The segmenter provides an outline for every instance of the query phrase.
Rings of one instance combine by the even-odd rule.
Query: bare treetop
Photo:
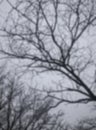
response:
[[[84,102],[96,101],[95,85],[96,77],[95,71],[96,71],[94,55],[91,48],[91,43],[86,44],[88,36],[88,31],[92,32],[92,29],[95,29],[96,23],[96,0],[32,0],[17,0],[16,3],[11,2],[11,0],[7,0],[7,1],[11,7],[11,9],[7,18],[5,27],[3,28],[4,34],[8,40],[7,42],[8,48],[4,49],[1,49],[1,53],[7,55],[12,58],[19,58],[23,60],[29,60],[27,67],[35,68],[40,72],[44,71],[57,72],[61,74],[61,76],[67,77],[67,81],[72,83],[65,88],[63,84],[60,93],[74,93],[80,94],[79,98],[75,98],[74,100],[65,97],[61,98],[56,97],[53,93],[59,92],[56,90],[52,90],[48,92],[48,96],[53,97],[61,102],[77,103]]]

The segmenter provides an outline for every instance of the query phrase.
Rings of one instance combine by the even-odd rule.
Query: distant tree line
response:
[[[20,83],[8,74],[7,76],[1,75],[0,78],[0,130],[57,130],[55,129],[61,130],[65,130],[65,128],[64,123],[62,119],[63,113],[57,112],[57,114],[55,113],[51,113],[50,110],[53,106],[53,100],[51,99],[44,99],[43,95],[41,95],[41,93],[36,90],[31,88],[26,90],[23,85],[24,84]]]

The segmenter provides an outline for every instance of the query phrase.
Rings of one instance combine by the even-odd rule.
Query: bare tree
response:
[[[90,41],[88,42],[87,38],[93,38],[87,32],[95,32],[91,30],[96,28],[96,0],[17,0],[13,2],[11,0],[7,0],[7,1],[11,7],[11,9],[8,15],[4,28],[2,29],[4,33],[1,35],[7,37],[7,44],[1,48],[1,53],[3,53],[7,56],[13,58],[18,58],[23,60],[28,61],[26,67],[31,68],[36,68],[40,72],[47,71],[60,73],[64,80],[64,82],[67,78],[68,85],[60,85],[62,89],[60,91],[56,90],[52,90],[48,92],[48,96],[52,97],[56,99],[60,102],[79,103],[83,103],[92,102],[96,101],[96,95],[95,90],[96,82],[96,77],[95,70],[96,72],[95,52],[92,52],[91,45],[92,45]],[[72,99],[65,96],[61,97],[61,98],[54,94],[59,93],[57,92],[63,93],[79,95],[79,98],[78,96]],[[95,43],[94,46],[95,49]],[[7,47],[8,44],[8,49]]]
[[[0,82],[0,130],[55,130],[57,129],[62,130],[60,129],[65,130],[66,126],[63,121],[62,114],[63,116],[63,113],[53,114],[50,111],[53,106],[53,100],[49,99],[44,100],[43,98],[43,94],[41,97],[41,94],[37,92],[37,90],[30,89],[30,92],[27,88],[27,92],[25,91],[26,89],[24,89],[24,84],[23,87],[21,83],[19,83],[8,75],[8,78],[4,78],[4,76]]]

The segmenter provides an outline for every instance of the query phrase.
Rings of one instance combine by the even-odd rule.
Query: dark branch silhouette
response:
[[[2,46],[0,52],[11,58],[19,58],[23,60],[29,60],[31,64],[28,64],[28,67],[35,69],[42,72],[44,71],[57,72],[59,73],[68,79],[68,82],[72,82],[75,86],[67,86],[66,89],[63,85],[63,89],[61,93],[72,93],[79,94],[81,98],[74,99],[70,99],[65,96],[63,98],[59,98],[55,95],[58,93],[58,90],[54,92],[50,91],[47,95],[56,99],[60,102],[77,103],[83,103],[92,102],[96,101],[96,94],[94,90],[96,85],[95,80],[95,70],[96,70],[95,63],[95,58],[93,59],[94,55],[91,49],[91,43],[88,43],[88,46],[86,46],[84,40],[87,42],[88,30],[92,31],[92,30],[96,25],[96,0],[76,0],[78,1],[72,0],[37,0],[33,1],[29,0],[17,1],[16,3],[12,3],[11,0],[7,0],[7,1],[11,7],[11,9],[8,15],[6,24],[2,30],[4,34],[8,41],[8,48],[4,49]],[[92,74],[90,70],[94,71]],[[90,83],[89,81],[89,77],[90,76]],[[86,36],[86,39],[83,37]]]

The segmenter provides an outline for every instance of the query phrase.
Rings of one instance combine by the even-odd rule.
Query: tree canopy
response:
[[[96,91],[95,87],[96,83],[96,72],[95,51],[94,51],[96,44],[93,45],[91,39],[93,39],[96,22],[96,0],[19,0],[12,2],[11,0],[7,0],[8,4],[10,5],[11,9],[9,13],[4,26],[1,30],[3,31],[3,35],[7,40],[6,47],[2,46],[0,52],[11,58],[16,58],[24,60],[28,63],[25,67],[30,68],[37,70],[39,72],[57,72],[62,75],[66,85],[66,88],[64,84],[59,84],[61,90],[52,90],[48,91],[48,96],[52,97],[59,101],[59,103],[63,102],[76,103],[83,103],[92,102],[96,101]],[[71,98],[64,96],[59,98],[56,93],[60,91],[63,94],[73,94],[79,95],[79,97]],[[66,82],[70,83],[67,86]],[[91,31],[92,35],[89,35]]]

